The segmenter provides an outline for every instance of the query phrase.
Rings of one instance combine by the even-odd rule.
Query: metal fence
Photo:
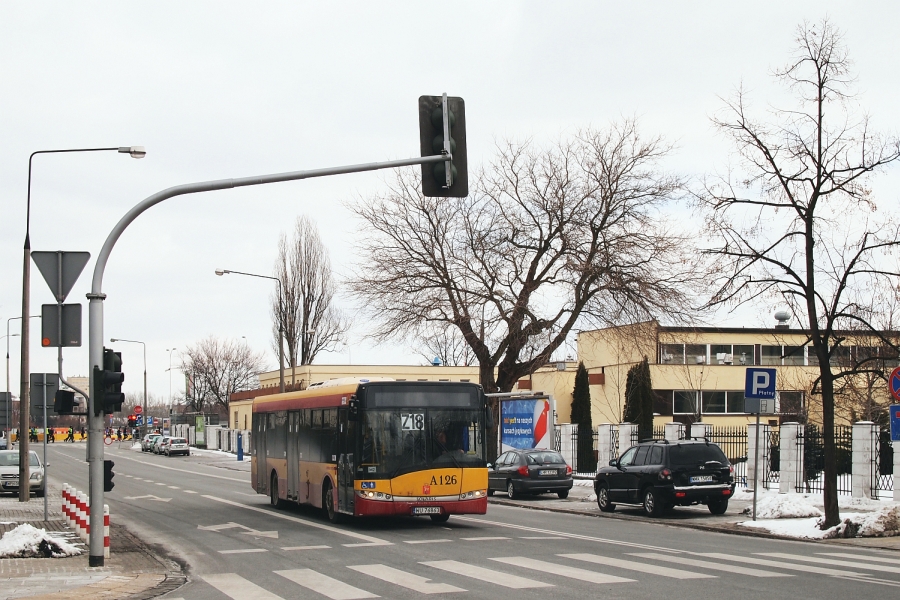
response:
[[[796,491],[801,493],[824,492],[824,437],[820,427],[810,423],[798,437],[797,443],[801,448],[803,459],[803,473],[797,473],[797,486]],[[844,425],[835,425],[834,432],[837,473],[837,493],[842,494],[851,494],[852,488],[852,427]]]
[[[879,429],[873,432],[873,439],[872,439],[874,459],[872,463],[872,498],[878,499],[882,492],[893,491],[894,487],[893,460],[894,450],[889,429],[885,430]]]
[[[716,444],[722,449],[729,461],[735,468],[735,480],[738,485],[746,485],[748,444],[748,432],[746,427],[738,426],[714,426],[709,429],[707,440]]]
[[[774,427],[770,427],[768,435],[768,460],[764,461],[762,484],[764,488],[769,489],[780,484],[780,430]]]

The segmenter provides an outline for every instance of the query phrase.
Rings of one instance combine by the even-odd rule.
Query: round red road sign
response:
[[[900,367],[895,367],[892,371],[889,378],[889,389],[892,396],[896,401],[900,402]]]
[[[138,415],[142,413],[142,406],[138,405],[136,405],[135,407],[134,405],[133,413],[136,415]]]

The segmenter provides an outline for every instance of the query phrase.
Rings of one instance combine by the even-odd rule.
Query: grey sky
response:
[[[678,146],[667,167],[690,177],[726,168],[729,146],[711,129],[708,118],[742,81],[760,109],[782,97],[768,73],[788,60],[797,24],[828,16],[844,32],[859,78],[860,101],[882,131],[899,131],[897,66],[900,7],[896,2],[462,2],[255,3],[251,2],[2,2],[0,8],[0,329],[21,312],[21,267],[28,157],[34,150],[94,146],[145,145],[149,155],[141,161],[113,153],[37,156],[33,167],[31,247],[35,250],[88,250],[95,256],[112,226],[130,207],[157,191],[181,183],[408,157],[418,154],[417,96],[446,92],[466,98],[470,166],[491,158],[496,139],[510,137],[550,141],[589,124],[601,126],[623,115],[638,115],[646,134],[663,134]],[[379,191],[388,172],[271,185],[167,200],[138,219],[118,242],[106,271],[105,336],[147,341],[150,393],[168,395],[168,347],[182,348],[210,334],[247,339],[253,348],[267,351],[273,368],[268,311],[269,282],[235,276],[215,277],[216,268],[271,274],[278,236],[302,213],[317,221],[339,279],[352,269],[354,238],[362,234],[342,204]],[[376,349],[362,340],[366,325],[358,323],[351,336],[352,363],[421,363],[404,345]],[[141,389],[141,346],[118,343],[125,362],[127,392]],[[55,371],[55,350],[41,349],[37,320],[32,341],[32,372]],[[899,187],[897,173],[874,180],[882,206],[895,211]],[[32,315],[54,300],[36,269],[32,270]],[[87,373],[86,347],[65,351],[67,375]],[[85,304],[93,259],[67,301]],[[11,389],[18,391],[18,338],[12,338]],[[347,362],[346,352],[322,356],[320,362]]]

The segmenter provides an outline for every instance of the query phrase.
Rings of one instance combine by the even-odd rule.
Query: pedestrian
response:
[[[74,443],[74,428],[70,426],[67,431],[67,436],[64,441],[66,442],[70,442]]]
[[[51,428],[47,428],[45,432],[49,437],[48,441],[51,443],[55,443],[55,429]]]
[[[80,432],[82,441],[84,441],[86,438],[86,432],[84,427],[83,426],[80,428]]]

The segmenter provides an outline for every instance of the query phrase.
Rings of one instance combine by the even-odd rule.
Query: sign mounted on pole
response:
[[[891,436],[892,441],[900,441],[900,404],[890,406],[890,414]]]
[[[32,251],[31,256],[44,278],[59,303],[64,302],[88,261],[90,257],[90,252],[40,251]]]
[[[775,369],[764,369],[748,368],[744,388],[744,411],[752,414],[769,413],[775,413]]]
[[[81,347],[82,328],[82,304],[43,304],[41,312],[41,346],[46,347]]]
[[[900,367],[895,367],[892,371],[889,378],[889,388],[891,395],[895,401],[900,402]]]
[[[42,419],[44,412],[46,397],[49,412],[53,410],[53,402],[55,395],[59,388],[59,376],[55,373],[30,373],[30,412],[33,419],[38,420]]]

